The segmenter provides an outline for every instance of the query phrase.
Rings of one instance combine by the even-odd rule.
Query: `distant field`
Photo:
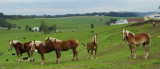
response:
[[[27,19],[11,20],[10,19],[6,20],[10,23],[16,24],[21,27],[22,27],[23,31],[25,27],[25,25],[28,25],[32,27],[39,27],[40,25],[41,19],[44,19],[45,23],[49,26],[49,25],[56,24],[58,28],[58,30],[66,31],[75,30],[83,30],[90,29],[90,24],[94,24],[96,28],[97,27],[100,27],[106,25],[105,23],[111,19],[109,18],[115,18],[119,19],[124,18],[126,17],[115,17],[99,16],[77,16],[73,17],[69,17],[55,18],[43,18]],[[102,21],[99,20],[102,19]],[[132,16],[131,18],[133,18]]]

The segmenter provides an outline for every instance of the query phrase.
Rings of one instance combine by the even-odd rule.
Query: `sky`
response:
[[[121,11],[125,11],[134,12],[132,11],[141,12],[148,12],[155,11],[159,12],[158,7],[160,4],[160,0],[0,0],[0,12],[1,12],[7,15],[45,15],[43,14],[50,15],[56,15],[67,14],[84,13],[101,12],[108,12],[113,11],[117,12]]]

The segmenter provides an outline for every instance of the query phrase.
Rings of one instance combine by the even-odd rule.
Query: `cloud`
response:
[[[160,2],[160,0],[5,0],[0,2],[0,12],[2,12],[6,14],[31,14],[29,15],[36,14],[38,15],[49,14],[53,15],[58,14],[76,13],[80,13],[97,12],[101,12],[118,11],[137,11],[141,12],[148,11],[158,11],[158,7]]]

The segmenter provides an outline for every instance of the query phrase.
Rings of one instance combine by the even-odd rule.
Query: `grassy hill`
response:
[[[124,18],[126,17],[114,17],[98,16],[76,16],[74,17],[70,17],[54,18],[41,18],[27,19],[23,19],[15,20],[7,19],[8,22],[13,24],[17,24],[18,26],[22,27],[23,31],[25,29],[25,25],[28,25],[32,27],[39,27],[41,22],[41,19],[43,19],[48,26],[54,24],[56,24],[58,28],[58,30],[66,31],[75,30],[83,30],[90,29],[90,25],[93,24],[97,27],[104,26],[106,22],[107,21],[108,21],[112,18],[118,18],[116,19]],[[102,19],[102,21],[99,20]],[[134,17],[129,17],[132,18]]]
[[[160,44],[159,42],[160,38],[158,37],[160,34],[160,27],[158,27],[154,30],[150,30],[152,26],[150,22],[145,24],[136,26],[131,24],[125,25],[105,26],[99,26],[99,28],[97,24],[93,34],[90,33],[91,30],[89,28],[85,30],[85,29],[79,31],[73,32],[66,32],[58,33],[44,34],[40,32],[32,32],[21,30],[10,30],[0,31],[0,39],[1,37],[0,44],[0,52],[3,52],[3,56],[0,56],[0,68],[13,68],[26,69],[31,68],[31,69],[39,68],[43,69],[49,68],[73,69],[76,68],[83,69],[81,68],[90,69],[98,68],[105,69],[152,69],[156,69],[160,68],[160,54],[159,56],[160,48]],[[36,61],[28,63],[27,60],[22,61],[24,62],[18,63],[17,60],[18,60],[17,56],[11,56],[11,52],[8,51],[9,47],[9,40],[19,40],[22,42],[24,42],[32,40],[39,40],[44,41],[46,37],[50,36],[53,37],[63,40],[71,39],[75,39],[79,41],[80,45],[83,42],[87,43],[87,42],[92,40],[94,34],[98,35],[98,54],[97,52],[98,59],[87,59],[87,52],[86,47],[80,47],[80,50],[78,51],[79,55],[79,61],[73,61],[71,60],[73,56],[72,51],[73,50],[65,51],[61,52],[61,57],[62,61],[60,65],[55,63],[56,57],[56,55],[54,51],[50,53],[45,53],[46,64],[42,65],[40,65],[41,61],[41,56],[36,52],[34,52],[34,56],[35,60]],[[144,50],[141,44],[136,50],[137,58],[135,59],[131,59],[130,57],[130,53],[129,48],[126,43],[122,39],[122,29],[127,27],[127,31],[128,30],[135,33],[135,34],[143,32],[149,33],[150,34],[152,39],[151,40],[150,50],[148,59],[144,59],[143,60]],[[27,24],[29,24],[25,22],[29,20],[25,19],[21,20],[19,20]],[[27,53],[25,53],[24,55],[23,53],[23,57],[27,57]],[[49,19],[46,19],[46,23],[48,21],[49,23]],[[82,19],[82,23],[86,21]],[[15,53],[14,49],[13,48],[12,52]],[[23,39],[24,37],[28,39],[24,40]],[[26,24],[20,24],[22,26]],[[6,59],[10,59],[7,62]],[[35,20],[39,21],[37,19],[33,19]],[[22,22],[18,22],[16,23],[20,23]],[[68,19],[66,18],[65,18],[63,19]],[[68,20],[70,19],[69,17]]]

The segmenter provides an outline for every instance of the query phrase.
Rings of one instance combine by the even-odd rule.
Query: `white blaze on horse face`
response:
[[[122,34],[124,40],[125,36],[124,38],[125,33],[125,29],[124,28],[122,33],[123,35]]]

